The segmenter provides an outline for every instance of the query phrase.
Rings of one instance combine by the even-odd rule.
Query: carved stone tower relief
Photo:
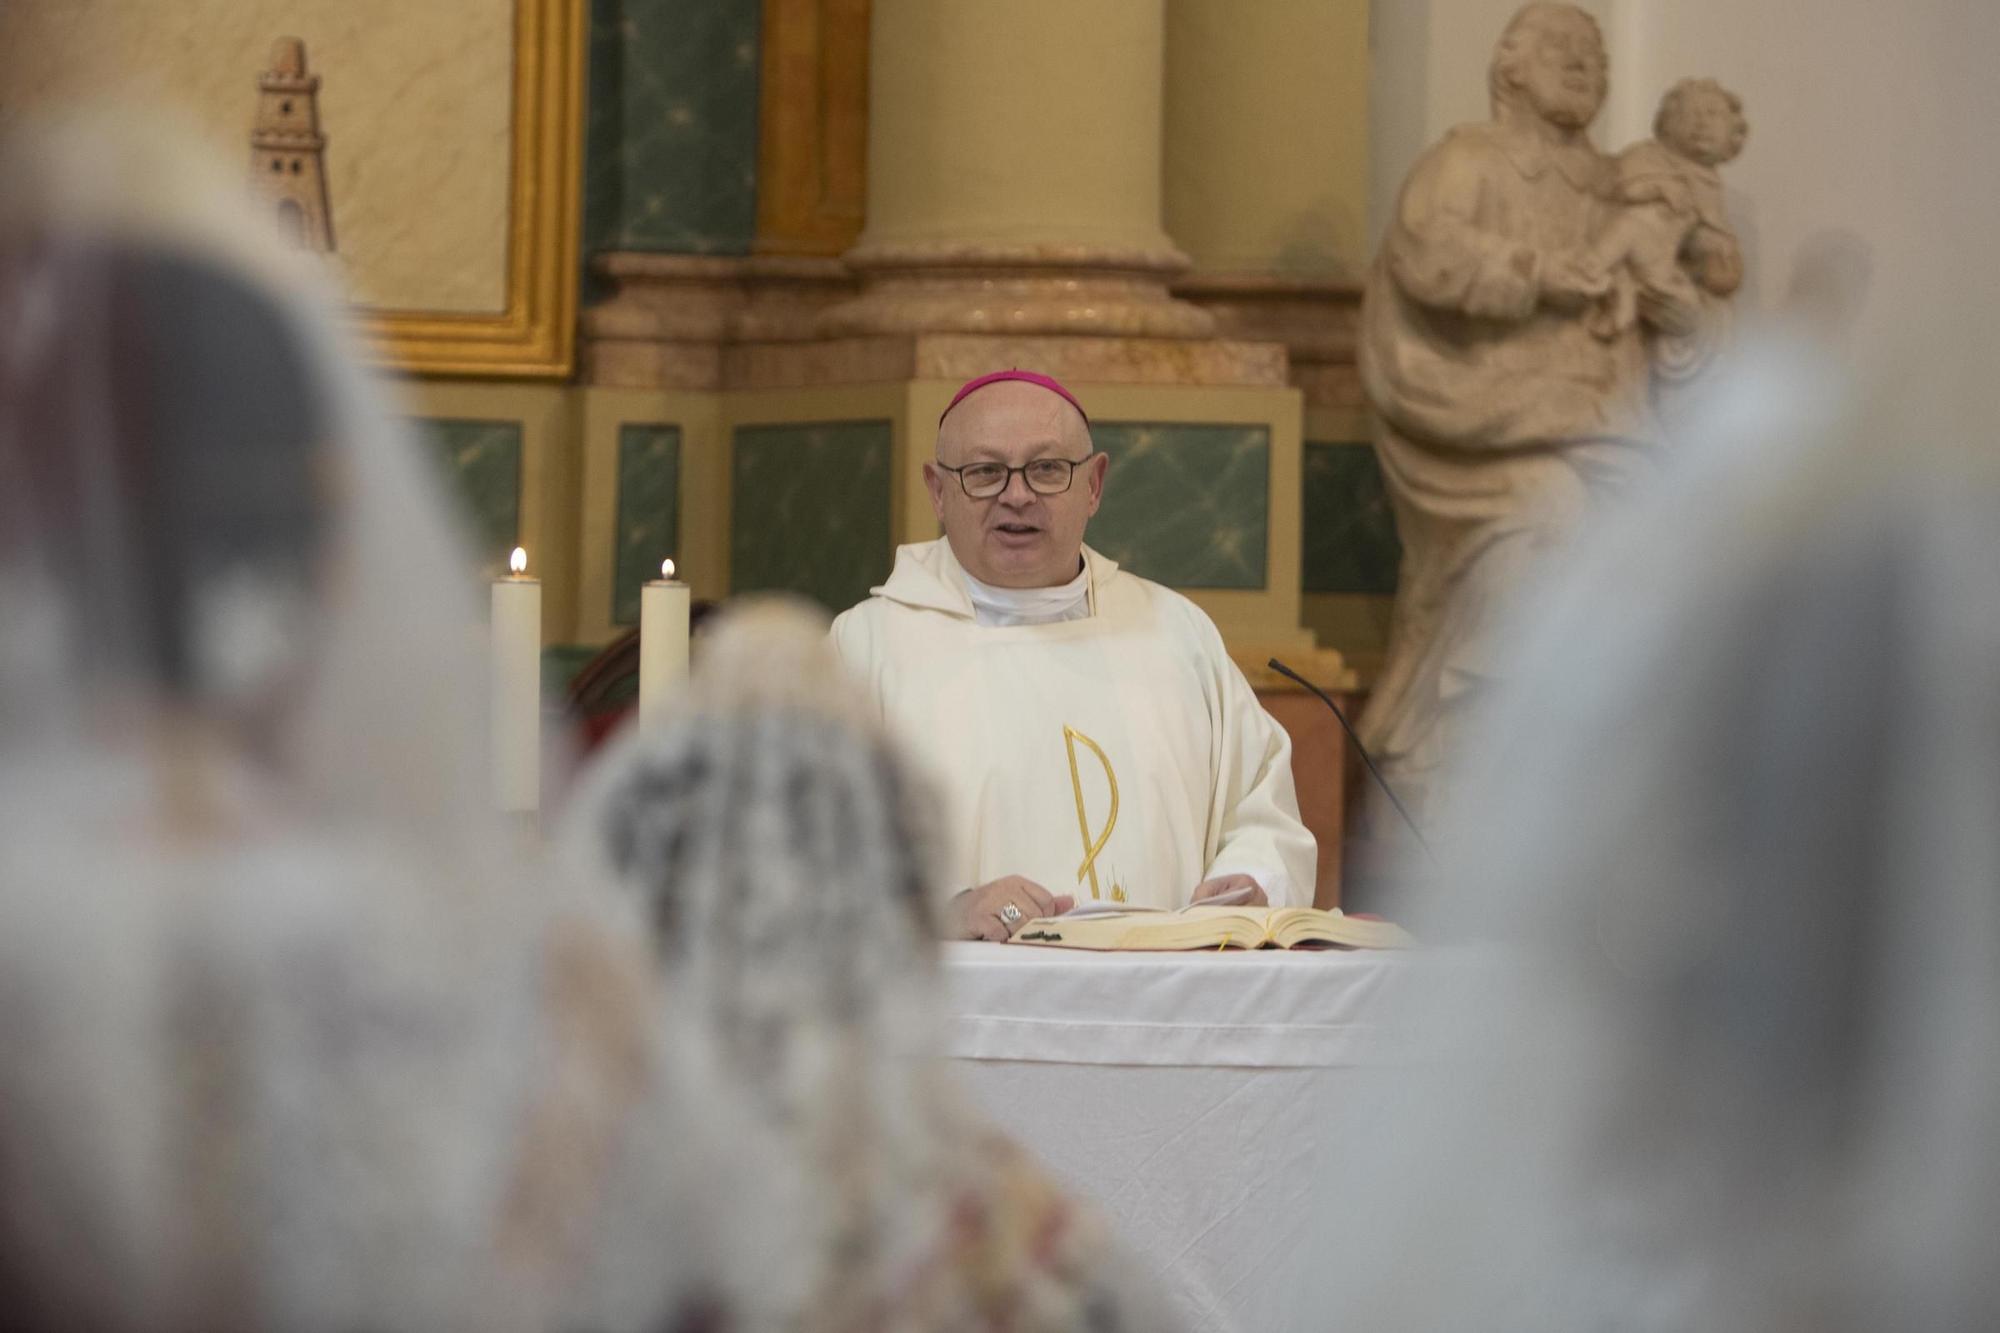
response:
[[[308,72],[304,43],[296,37],[282,37],[274,43],[267,68],[258,76],[259,100],[251,137],[253,185],[271,204],[286,235],[307,251],[333,253],[335,245],[324,160],[326,140],[320,129],[317,102],[320,78]]]

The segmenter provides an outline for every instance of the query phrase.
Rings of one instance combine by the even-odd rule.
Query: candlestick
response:
[[[663,561],[660,579],[648,581],[642,588],[640,643],[639,713],[642,724],[656,717],[688,672],[691,598],[689,585],[675,579],[674,561]]]
[[[493,582],[491,591],[492,675],[491,713],[493,793],[499,810],[530,813],[538,808],[541,767],[541,581],[526,575],[526,552],[517,546],[510,557],[510,576]]]

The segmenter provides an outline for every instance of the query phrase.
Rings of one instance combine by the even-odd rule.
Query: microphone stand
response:
[[[1266,663],[1270,668],[1307,689],[1330,709],[1376,783],[1387,797],[1422,848],[1426,856],[1435,864],[1434,853],[1416,823],[1381,773],[1367,749],[1361,742],[1342,711],[1328,695],[1289,667],[1273,657]]]

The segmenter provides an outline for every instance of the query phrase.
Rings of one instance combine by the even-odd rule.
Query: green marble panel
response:
[[[1379,465],[1372,446],[1365,443],[1308,442],[1304,445],[1302,582],[1307,593],[1355,593],[1389,595],[1395,593],[1402,551]]]
[[[591,0],[589,111],[584,189],[586,239],[589,250],[622,249],[686,253],[747,253],[755,232],[755,196],[758,143],[760,0]]]
[[[1176,588],[1255,589],[1265,587],[1268,528],[1270,436],[1266,426],[1114,422],[1092,424],[1093,441],[1111,459],[1103,505],[1090,524],[1087,540],[1097,550],[1144,577]]]
[[[650,579],[658,578],[661,561],[670,556],[685,560],[679,551],[678,522],[681,431],[678,425],[630,423],[620,425],[612,621],[621,626],[638,622],[641,586]]]
[[[522,427],[518,421],[418,418],[412,422],[442,471],[447,491],[459,501],[462,521],[483,574],[493,577],[505,572],[510,551],[519,543],[522,452]]]
[[[732,458],[731,581],[732,591],[787,590],[809,596],[835,612],[866,599],[869,588],[887,579],[893,554],[891,534],[891,425],[887,420],[745,426],[734,431]]]

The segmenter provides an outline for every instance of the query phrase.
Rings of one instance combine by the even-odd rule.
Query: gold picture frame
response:
[[[515,0],[510,172],[504,309],[494,314],[357,309],[353,315],[369,358],[386,369],[415,376],[544,379],[568,378],[574,368],[578,292],[588,0]]]

